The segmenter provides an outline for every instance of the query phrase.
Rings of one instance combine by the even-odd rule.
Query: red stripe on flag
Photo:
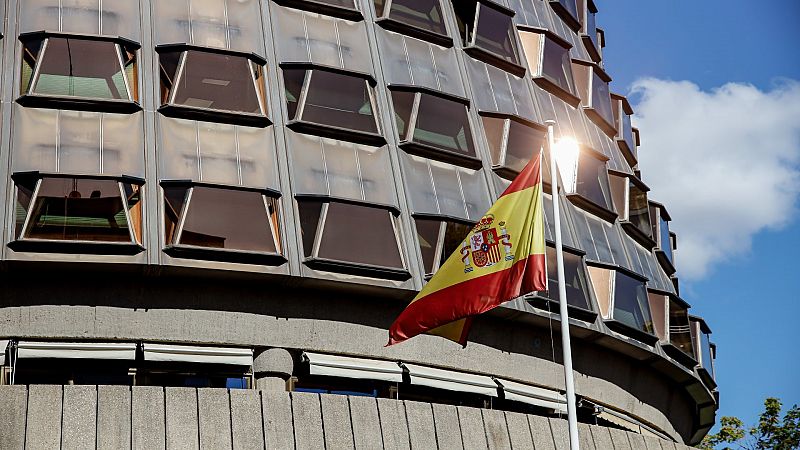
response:
[[[389,331],[390,337],[388,345],[392,345],[451,322],[483,313],[519,296],[523,293],[545,290],[547,277],[544,254],[534,254],[523,260],[516,262],[508,269],[465,281],[434,292],[410,304],[400,315],[392,325]],[[467,326],[461,340],[466,341]]]
[[[540,168],[541,162],[541,154],[539,153],[531,159],[520,173],[508,187],[500,196],[500,197],[532,187],[540,183],[541,181],[541,172]]]

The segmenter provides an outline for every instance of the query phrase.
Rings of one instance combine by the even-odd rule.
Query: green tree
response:
[[[718,448],[729,450],[795,450],[800,449],[800,407],[793,405],[781,419],[782,402],[778,399],[770,397],[764,401],[764,410],[761,414],[757,425],[746,430],[743,422],[735,417],[725,416],[720,419],[720,429],[716,434],[707,435],[698,448],[705,450],[712,450]]]

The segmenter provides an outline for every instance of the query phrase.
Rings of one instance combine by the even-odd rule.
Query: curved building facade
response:
[[[121,402],[129,436],[167,436],[193,404],[203,439],[203,405],[226,404],[229,420],[261,401],[256,423],[290,427],[298,449],[317,440],[297,433],[299,424],[318,419],[325,441],[342,425],[325,409],[345,399],[353,437],[361,405],[379,416],[384,447],[399,407],[407,436],[420,406],[431,414],[436,446],[443,447],[442,417],[456,413],[462,447],[468,447],[466,417],[477,413],[490,446],[497,417],[511,430],[523,412],[533,436],[535,421],[546,420],[555,443],[565,406],[557,303],[545,292],[517,299],[475,320],[467,348],[427,335],[386,349],[388,326],[546,139],[544,122],[554,119],[557,138],[576,139],[581,151],[559,157],[559,196],[545,195],[551,293],[555,288],[552,201],[560,204],[579,417],[599,448],[598,433],[627,432],[629,446],[653,438],[691,445],[700,441],[714,423],[718,402],[710,328],[679,295],[676,235],[670,231],[668,206],[655,202],[637,165],[638,130],[631,126],[632,109],[625,97],[609,91],[610,76],[603,65],[604,31],[596,26],[593,0],[0,0],[2,73],[0,115],[0,353],[0,395],[0,409],[12,412],[0,430],[0,447],[51,438],[54,427],[33,425],[86,417],[74,411],[94,411],[95,434],[111,420],[106,406]],[[268,416],[267,397],[289,408],[289,415]],[[62,445],[76,428],[57,428]],[[544,185],[549,185],[549,153],[545,151]],[[162,412],[148,422],[148,405]]]

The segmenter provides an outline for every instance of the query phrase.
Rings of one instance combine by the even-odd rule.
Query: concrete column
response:
[[[258,354],[254,360],[253,367],[254,375],[256,382],[256,389],[264,391],[286,391],[286,382],[292,374],[294,365],[293,359],[291,355],[287,350],[280,348],[273,348],[265,350]]]

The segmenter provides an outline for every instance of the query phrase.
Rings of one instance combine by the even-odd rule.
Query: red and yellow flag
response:
[[[396,344],[422,333],[436,334],[465,345],[472,317],[492,309],[505,302],[530,292],[547,290],[547,281],[541,176],[541,154],[533,158],[469,233],[458,250],[450,256],[390,327],[388,345]]]

